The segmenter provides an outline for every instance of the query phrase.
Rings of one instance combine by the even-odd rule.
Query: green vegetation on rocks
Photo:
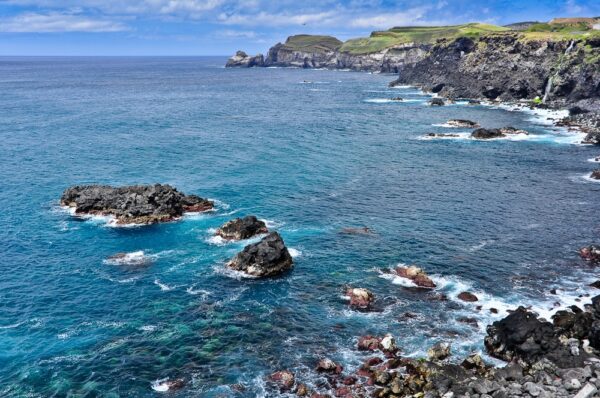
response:
[[[283,48],[295,51],[313,52],[326,51],[334,51],[340,48],[343,43],[333,36],[315,35],[295,35],[288,38],[283,46]]]

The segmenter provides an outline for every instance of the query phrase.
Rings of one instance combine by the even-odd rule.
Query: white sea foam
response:
[[[213,245],[222,246],[223,246],[230,242],[220,236],[216,235],[213,235],[205,239],[206,242]]]
[[[139,328],[140,332],[141,331],[151,332],[156,330],[157,328],[157,326],[155,325],[144,325]]]
[[[145,265],[152,262],[156,259],[157,255],[146,255],[145,252],[140,250],[135,252],[125,253],[108,258],[102,261],[106,264],[117,265]]]
[[[588,159],[588,162],[595,163],[600,163],[600,156],[597,157]]]
[[[256,276],[249,275],[241,271],[234,270],[230,268],[226,265],[215,265],[213,268],[216,273],[234,279],[238,280],[247,279],[256,279]]]
[[[419,103],[424,101],[425,100],[417,99],[403,99],[402,101],[398,100],[379,98],[375,98],[371,99],[367,99],[363,100],[363,102],[370,103],[376,103],[380,104],[389,103]]]
[[[175,286],[170,286],[161,282],[160,281],[159,279],[155,279],[154,282],[154,284],[160,287],[161,291],[170,291],[175,289],[177,287]]]
[[[186,289],[186,291],[187,293],[193,295],[200,295],[204,298],[211,295],[212,293],[206,290],[202,289],[194,289],[195,284],[191,286]]]
[[[292,258],[297,258],[301,256],[302,255],[302,251],[298,250],[294,248],[288,248],[288,251]]]
[[[151,386],[154,391],[161,392],[167,392],[169,389],[168,382],[169,378],[165,378],[157,380],[156,381],[152,382]]]
[[[264,219],[260,219],[260,221],[264,222],[267,227],[267,228],[272,229],[280,228],[285,225],[285,222],[273,220]]]
[[[595,179],[591,177],[591,174],[586,174],[580,177],[587,182],[596,183],[600,183],[600,179]]]
[[[445,135],[439,136],[432,136],[426,135],[418,137],[419,140],[471,140],[471,133],[465,132],[455,132],[457,133],[452,133],[452,136],[443,136]]]

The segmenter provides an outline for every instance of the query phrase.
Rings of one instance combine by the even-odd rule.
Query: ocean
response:
[[[234,397],[279,396],[264,380],[274,370],[292,369],[298,379],[321,390],[324,380],[313,371],[319,358],[328,356],[352,372],[370,355],[355,350],[358,336],[393,333],[405,356],[421,357],[437,341],[451,342],[455,360],[471,352],[482,352],[486,326],[519,305],[528,305],[548,318],[556,304],[583,304],[590,294],[594,273],[578,259],[577,248],[598,241],[600,184],[586,178],[594,167],[588,160],[600,154],[595,148],[579,145],[582,135],[551,126],[552,113],[521,112],[508,107],[456,103],[442,107],[426,106],[431,96],[411,87],[389,88],[393,75],[277,68],[224,69],[225,58],[5,58],[0,58],[0,248],[0,397],[152,397],[164,395],[162,381],[183,378],[187,385],[168,396]],[[118,185],[168,183],[182,191],[216,200],[216,211],[165,224],[140,227],[114,227],[101,218],[76,219],[57,204],[61,194],[70,185],[95,183]],[[227,243],[213,238],[214,230],[231,218],[254,214],[281,234],[294,257],[295,268],[278,279],[249,280],[227,271],[223,264],[250,242]],[[512,126],[528,130],[530,135],[487,141],[470,140],[470,130],[444,127],[448,119],[470,119],[486,127]],[[400,264],[416,264],[430,274],[438,286],[434,292],[419,290],[383,272]],[[345,286],[368,287],[377,297],[376,312],[361,312],[350,309],[343,295]],[[126,259],[146,259],[145,267],[106,260],[117,252],[131,253]],[[344,228],[365,226],[374,231],[368,235],[341,234]],[[456,298],[461,291],[475,292],[480,301],[466,304]],[[453,139],[428,139],[430,132],[459,134]],[[389,101],[400,95],[405,101]]]

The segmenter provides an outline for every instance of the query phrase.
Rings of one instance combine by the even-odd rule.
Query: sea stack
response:
[[[230,261],[227,265],[231,269],[242,272],[249,276],[259,278],[276,276],[292,269],[293,267],[293,260],[287,249],[281,236],[276,232],[272,232],[259,242],[248,245]]]
[[[266,225],[262,220],[258,220],[256,216],[251,215],[243,218],[237,218],[226,223],[215,232],[216,235],[228,240],[241,240],[248,239],[255,236],[269,232]]]

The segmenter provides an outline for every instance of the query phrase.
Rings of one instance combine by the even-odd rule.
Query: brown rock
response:
[[[463,292],[458,295],[458,299],[459,299],[466,302],[474,302],[478,301],[478,297],[473,294],[469,292]]]

